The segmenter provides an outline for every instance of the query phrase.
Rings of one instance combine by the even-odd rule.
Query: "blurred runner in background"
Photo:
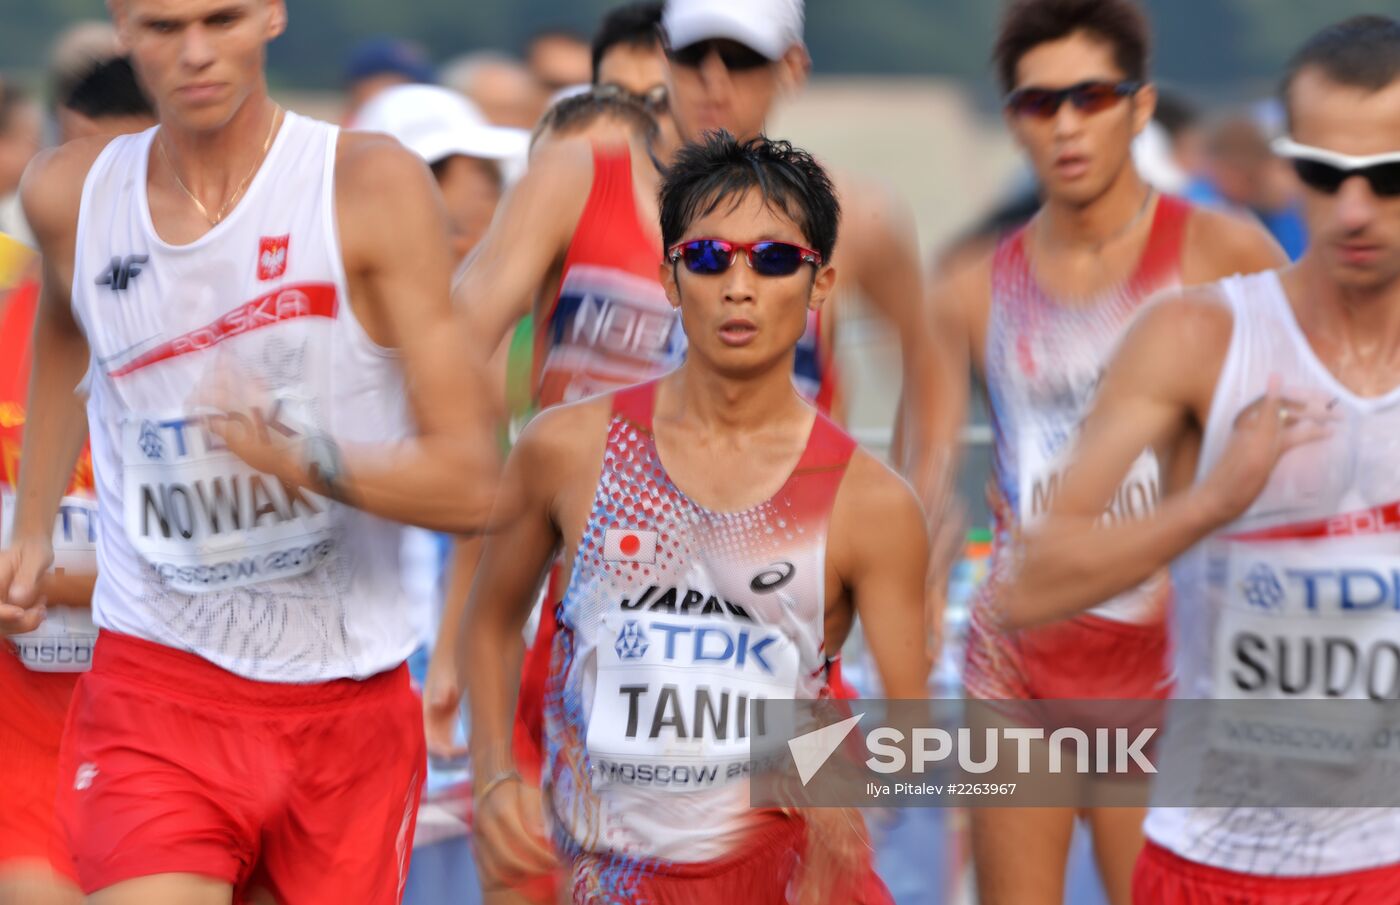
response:
[[[588,85],[590,78],[590,48],[587,40],[570,30],[559,28],[552,28],[539,31],[531,38],[526,47],[525,60],[527,66],[547,96],[553,97],[562,91]]]
[[[1005,13],[994,56],[1005,93],[1005,121],[1037,174],[1046,201],[1027,225],[1003,237],[990,255],[956,273],[932,295],[939,350],[931,357],[943,369],[938,449],[951,473],[968,400],[970,365],[986,383],[995,436],[992,496],[997,530],[993,575],[1015,562],[1020,526],[1037,522],[1053,502],[1066,455],[1110,353],[1143,303],[1159,291],[1277,265],[1284,258],[1261,228],[1157,194],[1139,175],[1130,157],[1133,140],[1152,118],[1155,95],[1147,74],[1149,35],[1143,12],[1130,0],[1018,0]],[[964,676],[967,695],[984,699],[1151,697],[1168,695],[1171,683],[1165,621],[1169,590],[1164,575],[1156,575],[1071,622],[1013,634],[1001,634],[985,619],[997,582],[987,582],[970,618]],[[981,905],[1035,905],[1061,902],[1076,812],[1071,809],[972,809],[975,866]],[[1128,903],[1132,865],[1142,844],[1140,809],[1094,809],[1086,812],[1104,885],[1114,905]],[[1158,461],[1149,449],[1139,459],[1104,515],[1114,525],[1149,517],[1161,492]]]
[[[525,65],[511,55],[491,50],[483,50],[461,55],[448,62],[442,69],[442,81],[445,86],[462,94],[477,107],[490,123],[500,126],[527,130],[532,129],[548,104],[548,96]]]
[[[352,49],[346,61],[343,77],[348,102],[341,122],[351,126],[362,107],[384,90],[395,86],[413,84],[432,84],[435,80],[433,67],[424,49],[413,42],[391,37],[377,37],[363,41]]]
[[[1173,609],[1177,697],[1286,701],[1396,698],[1394,589],[1378,581],[1375,595],[1357,590],[1350,576],[1394,574],[1400,567],[1395,533],[1400,524],[1400,477],[1394,455],[1400,440],[1400,20],[1368,15],[1322,30],[1293,56],[1282,82],[1289,136],[1277,146],[1305,185],[1305,210],[1313,243],[1298,264],[1183,291],[1145,312],[1113,357],[1050,515],[1028,540],[995,614],[1011,627],[1071,616],[1136,586],[1172,565],[1176,595]],[[1264,807],[1153,807],[1144,829],[1149,840],[1133,877],[1133,901],[1142,905],[1280,905],[1400,901],[1400,809],[1366,799],[1332,752],[1285,741],[1262,752],[1205,736],[1181,753],[1202,759],[1185,773],[1215,791],[1268,802]],[[1145,519],[1107,524],[1100,515],[1145,448],[1159,450],[1172,481],[1160,506]],[[1361,807],[1289,807],[1288,791],[1331,783]],[[1334,668],[1333,646],[1351,652],[1351,667]],[[1347,764],[1374,760],[1373,751],[1348,757]],[[1300,723],[1291,738],[1315,732]],[[1026,840],[1022,839],[1018,864],[1026,864]]]

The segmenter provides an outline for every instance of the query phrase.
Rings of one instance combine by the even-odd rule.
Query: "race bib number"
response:
[[[677,615],[637,616],[613,613],[603,619],[597,650],[597,673],[586,742],[591,762],[593,787],[631,786],[683,793],[711,788],[748,776],[751,734],[763,735],[763,705],[767,699],[792,699],[797,685],[799,662],[797,646],[789,636],[772,626],[726,623],[710,619]]]
[[[12,636],[8,639],[22,662],[29,669],[40,672],[81,672],[90,668],[97,631],[88,609],[59,606],[50,606],[43,624],[33,632]],[[54,571],[96,574],[97,507],[94,500],[82,497],[65,497],[61,502],[53,533]],[[0,549],[7,548],[13,539],[14,496],[7,490],[0,492]]]
[[[1236,544],[1216,565],[1213,593],[1221,603],[1214,652],[1214,687],[1217,698],[1303,699],[1312,698],[1392,700],[1400,697],[1400,558],[1381,554],[1342,556],[1293,547],[1286,555],[1265,556],[1248,544]]]
[[[226,449],[210,428],[211,420],[229,415],[183,415],[175,418],[133,417],[122,424],[124,527],[134,546],[174,591],[192,594],[294,577],[310,571],[334,550],[332,502],[304,489],[293,487],[251,468]],[[276,400],[266,411],[253,411],[251,429],[291,441],[304,431],[288,403]]]

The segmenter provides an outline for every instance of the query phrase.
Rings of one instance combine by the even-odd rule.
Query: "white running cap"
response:
[[[730,39],[749,47],[771,60],[779,60],[790,47],[803,44],[804,9],[803,0],[666,0],[662,23],[672,48],[681,48],[710,39]]]
[[[528,150],[529,136],[524,130],[491,126],[470,101],[453,91],[437,86],[414,84],[391,87],[374,96],[360,111],[353,123],[353,129],[387,133],[430,164],[455,155],[492,160],[502,160],[524,156]]]

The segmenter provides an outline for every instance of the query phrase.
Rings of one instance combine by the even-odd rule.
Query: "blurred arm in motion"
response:
[[[108,140],[103,138],[75,142],[37,157],[27,171],[22,188],[25,215],[39,243],[42,259],[42,287],[34,331],[28,412],[44,415],[28,419],[24,433],[12,545],[0,553],[0,633],[21,633],[36,629],[44,617],[44,593],[53,591],[55,603],[73,603],[90,595],[90,587],[43,578],[53,561],[52,535],[55,517],[88,431],[85,407],[77,389],[89,364],[89,346],[72,313],[71,300],[79,204],[85,175]]]
[[[962,436],[971,388],[972,367],[981,367],[981,348],[985,335],[986,313],[990,304],[990,257],[980,263],[960,269],[932,288],[924,308],[928,327],[926,345],[920,354],[925,363],[925,398],[922,428],[914,428],[902,421],[904,456],[914,456],[916,442],[918,458],[906,458],[906,472],[918,493],[930,524],[932,544],[927,583],[929,652],[936,657],[941,641],[947,587],[953,564],[962,551],[965,523],[963,506],[957,495],[956,479],[961,461]]]
[[[450,303],[451,258],[445,209],[427,167],[414,155],[383,136],[346,133],[341,139],[336,168],[336,197],[342,249],[355,311],[373,342],[397,351],[418,436],[403,444],[341,449],[325,437],[317,448],[270,442],[243,425],[252,421],[225,418],[214,427],[237,455],[259,470],[390,520],[434,529],[467,533],[484,529],[493,505],[499,468],[484,360],[461,353],[473,347],[469,325]],[[219,408],[237,412],[250,406],[249,381],[225,372],[208,400]]]
[[[1210,286],[1155,303],[1131,329],[1108,369],[1095,404],[1084,422],[1073,460],[1045,520],[1025,533],[1020,562],[999,600],[999,618],[1007,629],[1028,626],[1073,615],[1147,580],[1212,531],[1236,519],[1261,492],[1276,462],[1288,449],[1326,435],[1324,417],[1281,395],[1276,378],[1268,393],[1238,416],[1228,447],[1209,474],[1193,482],[1199,440],[1230,341],[1233,317]],[[1151,517],[1103,526],[1101,515],[1134,461],[1148,447],[1155,449],[1164,473],[1178,479],[1163,488],[1163,500]]]
[[[552,408],[531,421],[508,457],[503,483],[518,490],[518,506],[499,532],[487,537],[464,617],[458,626],[444,623],[443,632],[458,631],[459,680],[468,691],[472,717],[470,746],[477,799],[475,840],[485,888],[507,885],[551,870],[556,862],[544,829],[539,789],[518,780],[511,751],[514,699],[523,642],[522,631],[544,573],[564,541],[572,548],[583,530],[602,459],[609,400]]]
[[[542,149],[533,156],[527,172],[500,204],[491,228],[458,273],[453,289],[454,310],[463,322],[472,355],[482,362],[492,359],[491,374],[500,373],[496,364],[513,328],[530,313],[538,298],[558,279],[571,240],[592,185],[592,149],[586,142],[564,140]],[[454,542],[448,569],[448,585],[439,635],[434,645],[424,700],[429,751],[439,756],[454,757],[465,753],[452,742],[462,693],[457,680],[458,630],[481,552],[479,540],[459,539]]]

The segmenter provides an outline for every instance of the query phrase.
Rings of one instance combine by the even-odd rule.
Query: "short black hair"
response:
[[[139,83],[129,58],[121,56],[96,62],[73,83],[66,96],[59,98],[59,106],[73,111],[91,119],[99,119],[108,117],[145,116],[154,118],[156,114],[153,104]]]
[[[823,262],[829,262],[837,239],[840,209],[833,184],[823,167],[807,152],[793,147],[789,142],[760,136],[740,143],[728,131],[707,132],[701,141],[683,147],[666,174],[661,193],[661,224],[664,247],[674,246],[694,221],[711,213],[726,201],[736,207],[748,192],[757,190],[769,208],[777,208],[793,220],[812,249],[821,255]]]
[[[563,98],[555,103],[542,115],[531,136],[531,146],[547,131],[563,132],[584,128],[600,118],[611,116],[625,122],[634,129],[639,137],[649,141],[654,140],[659,132],[658,124],[648,111],[629,97],[611,92],[592,89]]]
[[[1019,61],[1032,49],[1042,44],[1062,39],[1082,30],[1112,46],[1115,64],[1129,81],[1146,81],[1150,51],[1150,29],[1142,9],[1132,0],[1015,0],[1005,9],[992,57],[1004,92],[1011,92],[1016,86],[1016,71]]]
[[[1382,90],[1400,77],[1400,20],[1385,15],[1361,15],[1327,27],[1316,33],[1291,57],[1280,85],[1280,95],[1287,113],[1292,85],[1304,69],[1317,68],[1332,82],[1373,92]]]
[[[608,51],[617,46],[626,46],[646,49],[661,46],[660,26],[665,3],[644,1],[625,4],[609,11],[594,34],[591,47],[592,61],[592,82],[598,84],[601,61]]]

